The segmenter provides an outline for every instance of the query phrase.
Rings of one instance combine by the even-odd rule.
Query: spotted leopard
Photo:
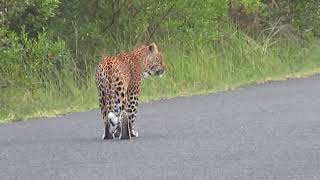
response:
[[[103,58],[99,63],[96,69],[96,84],[98,89],[100,108],[104,123],[104,130],[103,139],[111,139],[118,137],[121,139],[128,139],[138,136],[138,132],[135,127],[135,123],[138,105],[138,100],[141,88],[141,85],[143,78],[153,75],[163,75],[167,68],[161,53],[158,49],[155,43],[153,43],[133,50],[129,52]]]

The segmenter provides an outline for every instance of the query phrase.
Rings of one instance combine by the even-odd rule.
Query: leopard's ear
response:
[[[155,43],[151,43],[148,48],[150,49],[148,50],[152,53],[158,53],[158,49]]]

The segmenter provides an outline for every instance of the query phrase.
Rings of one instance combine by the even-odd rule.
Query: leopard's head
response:
[[[167,69],[167,67],[164,61],[163,57],[161,53],[158,49],[155,43],[151,43],[150,45],[146,46],[145,51],[146,49],[146,54],[144,62],[144,69],[143,73],[144,77],[146,77],[150,75],[163,75]]]

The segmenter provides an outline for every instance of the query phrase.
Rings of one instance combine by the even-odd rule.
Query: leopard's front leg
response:
[[[135,126],[136,117],[137,113],[138,103],[138,94],[139,92],[137,88],[133,88],[134,89],[130,89],[132,90],[128,92],[128,102],[127,113],[129,121],[129,126],[132,138],[133,137],[138,137],[138,132]]]

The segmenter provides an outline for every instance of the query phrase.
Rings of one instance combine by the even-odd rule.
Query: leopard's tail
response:
[[[113,112],[109,112],[108,114],[108,118],[110,121],[111,126],[110,127],[112,132],[115,131],[115,130],[119,124],[119,119]]]

